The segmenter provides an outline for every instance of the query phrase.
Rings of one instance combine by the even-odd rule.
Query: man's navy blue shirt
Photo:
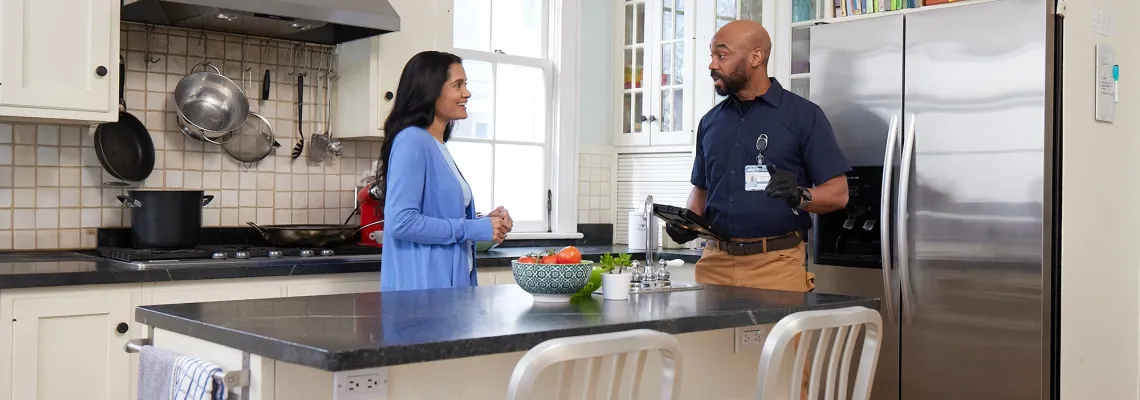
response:
[[[707,201],[704,213],[715,229],[736,238],[755,238],[776,236],[811,228],[811,219],[807,212],[801,211],[797,217],[783,200],[768,197],[764,191],[745,191],[745,166],[757,164],[757,140],[761,134],[767,134],[768,142],[763,154],[765,163],[773,164],[777,170],[795,171],[801,187],[813,187],[851,170],[847,160],[840,150],[830,124],[821,109],[815,104],[783,88],[775,79],[771,79],[771,86],[765,94],[749,101],[741,101],[735,96],[730,96],[715,106],[701,118],[698,128],[695,160],[691,180],[692,185],[707,190]]]

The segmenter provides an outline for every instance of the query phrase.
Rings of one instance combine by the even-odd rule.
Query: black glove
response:
[[[796,208],[803,201],[798,183],[797,175],[793,171],[777,170],[773,164],[765,164],[770,176],[770,180],[765,190],[768,197],[781,199],[792,208]]]
[[[695,232],[670,223],[666,227],[666,232],[673,241],[679,244],[683,244],[689,242],[698,238],[698,234]]]

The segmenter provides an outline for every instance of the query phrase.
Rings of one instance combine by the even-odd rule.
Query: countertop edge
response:
[[[336,353],[293,343],[287,343],[183,318],[140,307],[135,308],[135,321],[159,329],[195,337],[205,330],[211,331],[210,342],[275,360],[332,372],[401,365],[525,351],[546,340],[554,338],[621,331],[633,329],[651,329],[673,334],[679,334],[775,323],[784,317],[795,312],[861,306],[878,310],[881,306],[879,299],[867,298],[799,306],[788,306],[694,316],[661,321],[645,321],[599,325],[593,326],[432,343],[387,347],[383,349],[363,349]]]
[[[381,261],[350,261],[349,262],[259,266],[254,261],[247,265],[236,265],[220,267],[205,267],[136,269],[128,267],[119,267],[103,270],[71,272],[25,273],[0,274],[0,290],[88,285],[121,284],[250,278],[329,275],[336,274],[376,272],[381,271]],[[541,248],[520,247],[499,249],[490,253],[480,253],[477,257],[477,268],[493,268],[508,267],[517,253],[536,250]],[[666,249],[657,253],[660,258],[679,258],[690,263],[700,258],[693,250]],[[644,251],[630,251],[623,245],[611,245],[611,253],[629,252],[635,259],[644,258]],[[583,255],[589,259],[597,259],[603,252],[594,251]]]

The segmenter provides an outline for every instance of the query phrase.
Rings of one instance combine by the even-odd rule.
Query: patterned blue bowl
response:
[[[536,302],[568,302],[573,295],[585,287],[588,283],[593,265],[593,261],[584,261],[580,264],[540,264],[520,263],[516,260],[512,260],[512,270],[516,283],[525,291],[531,294]]]

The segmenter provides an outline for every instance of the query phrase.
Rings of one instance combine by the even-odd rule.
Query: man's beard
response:
[[[721,84],[719,87],[714,84],[714,89],[719,96],[725,96],[734,95],[744,88],[747,80],[743,66],[740,66],[727,76],[720,74],[714,70],[709,74],[714,78],[720,80]]]

